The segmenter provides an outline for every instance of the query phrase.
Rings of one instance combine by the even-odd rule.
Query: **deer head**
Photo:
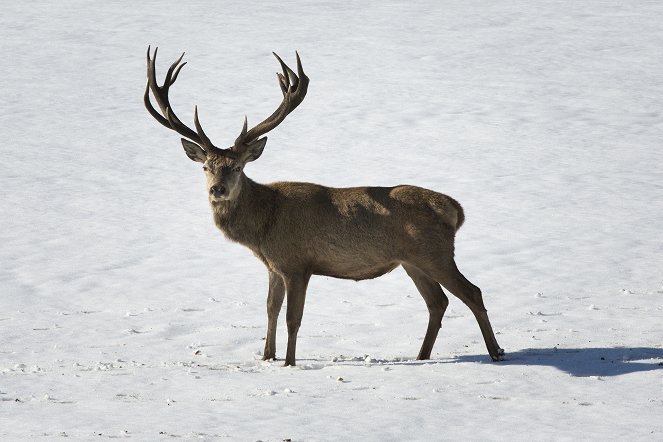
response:
[[[283,100],[275,111],[263,121],[249,130],[246,116],[242,130],[232,146],[223,149],[214,146],[203,130],[198,117],[197,106],[194,111],[194,119],[195,131],[183,124],[173,111],[169,101],[168,93],[186,62],[182,63],[184,53],[171,65],[167,72],[163,85],[159,86],[156,79],[156,59],[158,48],[155,48],[153,57],[148,46],[147,57],[147,84],[144,95],[144,102],[147,109],[158,122],[183,136],[181,140],[187,156],[194,161],[202,163],[207,179],[207,187],[210,201],[214,202],[234,200],[240,193],[244,166],[260,157],[266,144],[267,138],[262,136],[276,127],[302,102],[306,94],[309,80],[303,71],[299,54],[296,52],[297,73],[288,67],[277,54],[273,53],[281,66],[283,73],[276,73],[283,96]],[[159,113],[152,105],[149,97],[150,89],[162,113]]]

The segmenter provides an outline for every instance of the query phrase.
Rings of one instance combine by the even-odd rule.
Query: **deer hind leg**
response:
[[[444,293],[439,283],[429,277],[422,271],[416,267],[408,264],[401,264],[414,283],[425,302],[429,312],[429,320],[427,330],[419,353],[417,357],[418,360],[425,360],[430,359],[431,353],[438,334],[443,316],[449,303],[447,296]]]
[[[263,356],[263,360],[276,359],[276,334],[278,317],[281,309],[285,294],[285,285],[281,276],[274,272],[269,271],[269,289],[267,301],[268,328]]]
[[[481,290],[464,277],[464,276],[458,269],[452,258],[441,265],[437,266],[428,265],[424,267],[424,271],[428,274],[457,297],[470,308],[478,323],[486,345],[490,357],[495,361],[502,359],[504,351],[497,342],[483,302]]]
[[[481,290],[467,279],[458,269],[454,262],[449,272],[445,276],[441,284],[449,290],[470,308],[478,323],[486,345],[489,354],[494,361],[500,360],[504,354],[504,350],[498,344],[488,317],[487,311],[483,302]]]

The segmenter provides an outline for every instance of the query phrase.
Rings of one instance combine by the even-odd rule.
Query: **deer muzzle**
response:
[[[225,185],[221,184],[216,184],[212,186],[211,186],[209,190],[209,194],[215,198],[223,198],[223,197],[227,196],[227,189]]]

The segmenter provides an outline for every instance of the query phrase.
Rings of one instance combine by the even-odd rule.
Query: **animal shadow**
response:
[[[503,365],[552,366],[573,376],[582,377],[596,376],[607,377],[663,369],[663,348],[637,347],[591,348],[529,348],[507,353],[505,359],[498,364]],[[484,362],[486,358],[482,355],[455,356],[450,362]]]

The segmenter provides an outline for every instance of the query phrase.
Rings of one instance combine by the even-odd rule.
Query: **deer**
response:
[[[261,157],[267,141],[266,134],[280,125],[289,114],[301,104],[307,93],[309,81],[296,51],[296,73],[274,52],[282,72],[276,74],[283,97],[275,112],[249,130],[246,116],[240,133],[230,147],[216,147],[205,133],[199,120],[197,105],[194,109],[194,130],[183,123],[175,114],[169,101],[169,91],[186,62],[182,62],[184,53],[168,68],[163,85],[159,86],[156,77],[157,47],[152,55],[148,45],[147,56],[147,84],[144,95],[144,104],[150,114],[162,125],[180,134],[184,151],[190,159],[203,165],[209,202],[215,224],[229,240],[247,247],[266,267],[268,275],[267,312],[267,331],[262,359],[266,361],[276,360],[276,336],[278,316],[286,298],[287,345],[284,366],[295,366],[297,336],[302,322],[307,286],[311,277],[317,275],[358,281],[375,278],[402,266],[423,298],[429,312],[428,325],[416,360],[429,360],[449,301],[442,287],[460,299],[471,311],[477,321],[492,361],[501,361],[505,352],[497,343],[479,288],[471,283],[458,269],[454,259],[454,236],[465,220],[463,208],[455,199],[434,191],[414,186],[336,188],[305,182],[280,182],[261,184],[250,179],[244,172],[245,165]],[[161,111],[157,111],[151,103],[150,91]]]

